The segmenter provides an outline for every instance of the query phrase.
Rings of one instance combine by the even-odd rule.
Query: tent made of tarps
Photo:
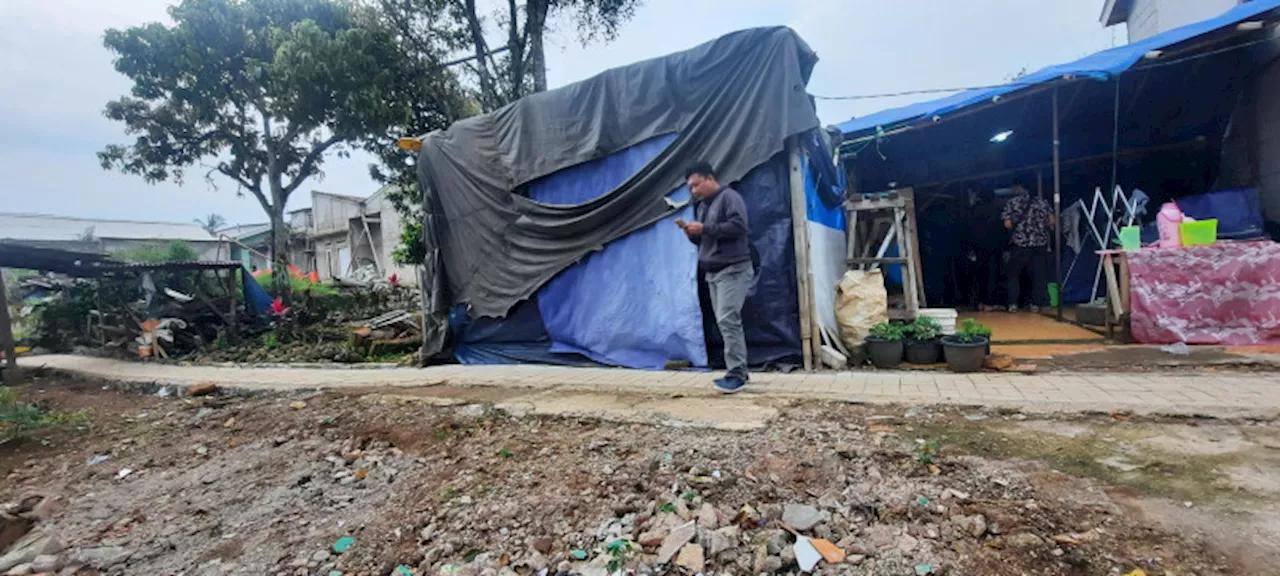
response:
[[[428,248],[424,277],[428,312],[438,315],[448,311],[456,358],[465,363],[590,363],[656,369],[675,361],[704,367],[715,363],[719,338],[699,290],[695,250],[673,220],[693,218],[683,171],[695,161],[707,161],[743,195],[748,207],[751,241],[762,258],[757,283],[743,310],[751,364],[799,360],[821,330],[816,324],[834,297],[834,279],[844,267],[837,257],[813,263],[831,248],[842,257],[843,235],[839,215],[840,192],[820,191],[840,184],[809,173],[835,172],[830,147],[824,147],[815,110],[804,88],[817,57],[794,32],[784,27],[739,31],[686,51],[605,72],[588,80],[525,98],[492,113],[464,120],[423,138],[419,161]],[[835,325],[834,312],[819,326]],[[802,327],[800,307],[809,310]],[[831,276],[830,286],[814,288]]]
[[[1242,174],[1238,166],[1248,165],[1237,141],[1254,120],[1239,115],[1254,93],[1253,80],[1280,52],[1275,21],[1280,17],[1280,0],[1255,0],[1232,8],[1219,16],[1029,74],[1007,85],[968,90],[950,96],[871,114],[838,125],[845,135],[841,156],[861,193],[910,186],[918,198],[923,273],[929,305],[951,305],[958,299],[954,283],[967,228],[963,204],[968,192],[999,190],[1020,182],[1052,202],[1057,189],[1060,208],[1067,209],[1079,200],[1089,204],[1098,188],[1108,197],[1117,185],[1129,194],[1136,188],[1150,196],[1148,220],[1165,200],[1221,190],[1240,190],[1231,204],[1257,206],[1256,175]],[[1096,244],[1077,252],[1064,246],[1060,255],[1064,302],[1092,301],[1096,285]],[[1239,216],[1238,220],[1254,222],[1257,208]]]

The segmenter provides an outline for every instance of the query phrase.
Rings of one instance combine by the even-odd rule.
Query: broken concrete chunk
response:
[[[811,506],[798,504],[788,504],[784,510],[782,519],[785,524],[798,531],[808,531],[823,520],[822,513],[817,509]]]

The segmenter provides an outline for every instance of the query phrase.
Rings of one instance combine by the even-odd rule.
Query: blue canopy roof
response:
[[[942,98],[882,111],[844,122],[837,127],[847,135],[857,136],[920,119],[944,115],[974,104],[991,101],[995,97],[1068,76],[1083,77],[1106,80],[1130,68],[1152,50],[1160,50],[1182,42],[1244,21],[1280,7],[1280,0],[1255,0],[1237,6],[1216,17],[1187,25],[1129,44],[1102,51],[1069,63],[1050,66],[1025,76],[1016,84],[969,90]]]

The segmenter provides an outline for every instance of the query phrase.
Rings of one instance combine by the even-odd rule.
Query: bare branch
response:
[[[326,151],[334,145],[343,140],[343,136],[335,134],[323,141],[314,144],[312,149],[303,159],[300,165],[298,172],[290,183],[282,188],[282,196],[279,200],[283,203],[293,191],[297,189],[313,172],[317,163]]]

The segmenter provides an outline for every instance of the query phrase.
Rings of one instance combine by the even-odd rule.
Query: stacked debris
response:
[[[417,349],[421,343],[421,313],[411,313],[405,310],[395,310],[358,322],[352,330],[352,348],[371,358],[378,358],[388,355],[409,352]]]

